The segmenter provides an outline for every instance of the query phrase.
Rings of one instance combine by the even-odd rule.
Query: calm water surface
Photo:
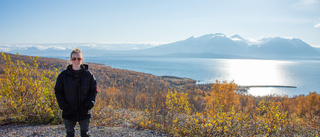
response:
[[[225,80],[229,82],[232,81],[239,85],[272,85],[295,86],[298,88],[250,88],[249,93],[255,95],[264,95],[271,94],[288,95],[290,96],[304,94],[315,91],[320,94],[320,61],[316,60],[264,60],[242,59],[220,59],[198,58],[170,58],[148,57],[87,57],[84,61],[101,63],[116,68],[124,69],[153,74],[159,76],[168,75],[191,78],[196,80],[200,83],[213,83],[217,80],[221,81]]]

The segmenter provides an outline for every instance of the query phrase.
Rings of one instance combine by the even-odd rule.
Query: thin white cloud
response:
[[[7,52],[11,50],[9,47],[5,46],[0,46],[0,52],[3,52],[1,51],[6,52]]]
[[[49,47],[44,46],[40,45],[34,45],[34,47],[38,48],[40,50],[45,50],[49,48]]]
[[[51,48],[58,50],[66,50],[68,48],[58,46],[54,46]]]
[[[318,0],[300,0],[300,2],[307,4],[314,4],[318,2]]]
[[[319,23],[315,25],[314,28],[320,28],[320,23]]]
[[[258,45],[264,42],[260,40],[264,37],[262,37],[258,40],[253,38],[245,38],[249,41],[247,41],[248,45],[251,45],[249,46],[254,45]]]
[[[75,48],[74,44],[78,46],[75,47],[80,48],[90,48],[98,50],[123,50],[138,49],[142,49],[154,47],[166,43],[152,42],[106,42],[104,43],[52,43],[54,44],[48,43],[50,44],[44,43],[45,44],[37,43],[18,44],[2,45],[0,47],[0,52],[3,51],[7,52],[17,50],[27,50],[30,48],[36,48],[40,50],[54,49],[55,50],[66,50]]]
[[[14,47],[20,50],[21,49],[26,49],[34,46],[31,44],[18,44],[16,45],[12,45],[12,47]]]
[[[85,44],[82,46],[92,47],[96,47],[96,44]]]
[[[299,0],[299,1],[293,4],[293,6],[295,9],[308,11],[313,10],[320,10],[316,8],[319,7],[319,0]]]
[[[49,48],[51,48],[57,50],[66,50],[67,48],[63,45],[49,45],[43,44],[45,45],[37,44],[11,44],[13,45],[8,45],[0,46],[0,51],[3,51],[8,52],[14,50],[26,50],[33,47],[38,49],[41,50],[45,50]]]
[[[158,45],[170,43],[171,42],[160,42],[146,41],[143,41],[139,42],[94,42],[97,44],[109,44],[107,45],[112,44],[124,44],[133,45],[137,45],[140,44],[138,45],[142,44],[153,45]]]

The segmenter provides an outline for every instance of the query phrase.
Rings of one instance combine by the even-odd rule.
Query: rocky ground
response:
[[[54,136],[52,137],[58,136],[56,137],[66,136],[64,125],[6,125],[4,126],[0,126],[0,136],[3,137],[43,137]],[[168,135],[158,132],[150,130],[143,129],[139,129],[123,127],[91,127],[90,130],[90,135],[94,137],[167,137]],[[80,137],[80,128],[77,124],[76,128],[76,132],[75,135]]]

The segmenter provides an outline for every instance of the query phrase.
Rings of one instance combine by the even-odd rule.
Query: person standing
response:
[[[70,53],[70,58],[71,64],[67,68],[67,69],[63,71],[58,75],[55,87],[54,86],[55,93],[59,108],[63,110],[62,115],[63,120],[66,128],[67,137],[73,137],[75,133],[74,128],[77,122],[79,123],[81,132],[81,137],[88,137],[89,126],[91,115],[91,110],[94,106],[97,93],[97,85],[96,80],[92,73],[88,69],[88,64],[82,64],[83,58],[81,51],[79,49],[75,49]]]

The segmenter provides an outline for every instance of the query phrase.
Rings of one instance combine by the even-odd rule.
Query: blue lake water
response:
[[[265,60],[243,59],[222,59],[200,58],[171,58],[149,57],[134,57],[112,56],[110,57],[86,57],[84,61],[87,62],[92,62],[101,63],[116,68],[124,69],[147,73],[153,74],[159,76],[168,75],[191,78],[198,81],[198,83],[213,83],[217,80],[222,81],[226,80],[227,82],[233,81],[239,85],[272,85],[295,86],[298,88],[249,88],[248,93],[255,95],[266,95],[271,94],[288,95],[290,96],[304,94],[306,95],[314,91],[320,93],[320,60]]]

